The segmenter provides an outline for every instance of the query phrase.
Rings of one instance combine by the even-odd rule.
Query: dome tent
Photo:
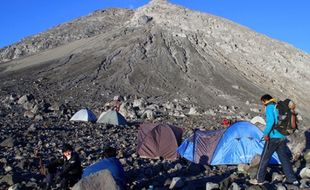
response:
[[[166,124],[144,124],[140,126],[138,133],[138,138],[137,153],[141,156],[139,157],[157,159],[161,157],[168,160],[174,160],[178,158],[177,148],[181,141],[183,132],[181,128],[174,126]]]
[[[250,163],[253,157],[257,154],[261,154],[263,150],[264,142],[260,139],[263,137],[263,133],[258,127],[254,125],[249,122],[241,121],[237,122],[225,129],[208,131],[204,131],[196,129],[193,136],[185,140],[178,149],[178,153],[183,157],[193,162],[202,164],[219,165],[226,165],[245,164]],[[280,163],[278,157],[275,153],[269,163],[276,164]]]
[[[126,119],[118,112],[114,110],[110,110],[106,112],[101,114],[97,121],[97,123],[102,123],[116,125],[126,125],[127,123]]]
[[[82,109],[77,112],[71,117],[70,121],[85,121],[94,122],[96,121],[96,117],[94,113],[90,110],[86,108],[87,109]]]

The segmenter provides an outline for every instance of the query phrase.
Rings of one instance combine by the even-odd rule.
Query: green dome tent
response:
[[[126,119],[118,112],[114,110],[111,110],[107,112],[101,114],[97,121],[97,123],[102,123],[116,125],[126,125],[127,123]]]

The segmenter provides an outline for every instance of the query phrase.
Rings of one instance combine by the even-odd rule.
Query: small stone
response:
[[[277,190],[286,190],[286,187],[281,184],[280,183],[277,187]]]
[[[29,132],[34,132],[36,129],[35,124],[33,124],[26,130]]]
[[[169,185],[169,189],[179,188],[183,187],[185,183],[184,182],[182,178],[178,177],[174,177],[171,182],[170,187]]]
[[[27,95],[23,95],[23,96],[19,98],[17,103],[20,104],[24,104],[29,101],[29,100]]]
[[[119,159],[119,160],[122,165],[126,165],[127,163],[126,159],[124,158],[123,158]]]
[[[260,162],[261,156],[257,154],[252,158],[250,165],[252,167],[256,167],[257,165],[257,168]]]
[[[197,107],[191,107],[188,113],[188,115],[200,115],[199,111],[198,113]]]
[[[241,188],[237,183],[233,182],[230,187],[230,190],[241,190]]]
[[[272,177],[272,181],[282,182],[283,180],[283,176],[276,172],[273,172]]]
[[[215,183],[209,182],[206,184],[206,190],[214,190],[219,188],[219,184]]]
[[[165,181],[164,186],[167,187],[165,186],[170,186],[171,182],[172,182],[170,178],[167,178]]]
[[[177,163],[174,168],[176,171],[180,171],[182,169],[182,165],[179,163]]]
[[[7,164],[7,159],[5,158],[1,158],[0,161],[0,163]]]
[[[308,164],[309,162],[310,164],[310,150],[309,149],[305,151],[307,152],[304,153],[304,158]]]
[[[250,109],[252,112],[259,113],[260,113],[260,110],[256,108],[252,108]]]
[[[15,184],[9,187],[8,190],[20,190],[21,188],[19,183],[18,183],[16,184]]]
[[[31,110],[32,113],[37,114],[39,110],[39,106],[37,105],[35,105]]]
[[[8,174],[6,175],[1,178],[0,179],[0,183],[6,183],[11,186],[15,183],[13,183],[13,178],[11,174]]]
[[[34,114],[30,111],[26,111],[25,113],[24,111],[24,117],[30,118],[30,119],[34,118]]]
[[[2,147],[12,148],[14,145],[14,139],[12,137],[8,137],[8,138],[1,142],[0,145]]]
[[[300,174],[299,174],[301,178],[310,178],[310,168],[306,167],[304,168],[300,171]]]
[[[9,172],[12,171],[12,167],[11,166],[7,166],[4,168],[5,172]]]
[[[232,88],[239,90],[241,88],[237,85],[232,85]]]
[[[27,102],[23,104],[23,107],[25,110],[29,110],[28,111],[33,109],[34,105],[32,103],[28,102]]]
[[[34,119],[36,121],[42,121],[43,120],[43,116],[41,115],[36,115]]]
[[[237,168],[238,172],[243,173],[247,173],[248,169],[249,171],[250,166],[246,164],[239,164]]]

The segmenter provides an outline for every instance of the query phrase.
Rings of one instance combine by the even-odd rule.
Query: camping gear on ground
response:
[[[96,121],[96,117],[94,113],[91,110],[87,109],[82,109],[77,112],[71,117],[70,121],[85,121],[94,122]]]
[[[222,121],[221,125],[222,123],[222,125],[227,127],[230,126],[231,122],[232,121],[226,118],[225,117]]]
[[[106,169],[110,171],[114,179],[117,183],[117,184],[121,186],[125,185],[124,183],[125,177],[124,170],[121,164],[118,159],[114,157],[110,157],[110,158],[103,159],[87,167],[83,170],[83,173],[82,178],[84,178],[90,175],[99,171],[104,170]]]
[[[172,125],[166,124],[142,124],[139,129],[138,134],[138,138],[137,153],[141,156],[139,157],[156,159],[163,158],[169,160],[174,160],[178,158],[177,147],[181,142],[183,130],[180,128]]]
[[[253,157],[257,154],[261,154],[263,150],[264,144],[265,142],[260,139],[263,137],[263,132],[256,126],[250,123],[251,122],[241,121],[233,124],[227,128],[218,130],[205,131],[196,129],[193,136],[185,140],[177,150],[180,155],[190,161],[195,163],[215,165],[225,165],[246,164],[250,163]],[[278,157],[275,153],[270,161],[271,164],[276,164],[280,163]]]
[[[97,123],[102,123],[116,125],[126,125],[127,123],[126,119],[118,112],[114,110],[110,110],[106,112],[101,114],[97,121]]]

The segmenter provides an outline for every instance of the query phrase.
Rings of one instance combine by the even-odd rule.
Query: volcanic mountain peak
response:
[[[19,43],[0,50],[0,61],[7,61],[24,56],[30,56],[0,65],[7,76],[11,76],[9,72],[20,70],[21,77],[35,71],[31,69],[21,70],[36,65],[38,76],[44,78],[48,75],[51,88],[61,89],[60,94],[74,97],[87,89],[95,91],[92,97],[87,94],[92,102],[100,99],[97,92],[108,89],[122,93],[133,94],[144,96],[189,96],[204,105],[217,104],[223,102],[234,104],[249,99],[256,98],[265,92],[269,92],[281,98],[290,97],[296,100],[301,105],[309,104],[308,97],[310,93],[310,56],[285,43],[271,39],[242,26],[222,18],[208,14],[195,11],[161,0],[155,0],[133,11],[124,9],[113,9],[98,11],[92,14],[61,25],[38,35],[26,39]],[[101,84],[92,89],[90,84]],[[300,107],[308,109],[306,105]]]

